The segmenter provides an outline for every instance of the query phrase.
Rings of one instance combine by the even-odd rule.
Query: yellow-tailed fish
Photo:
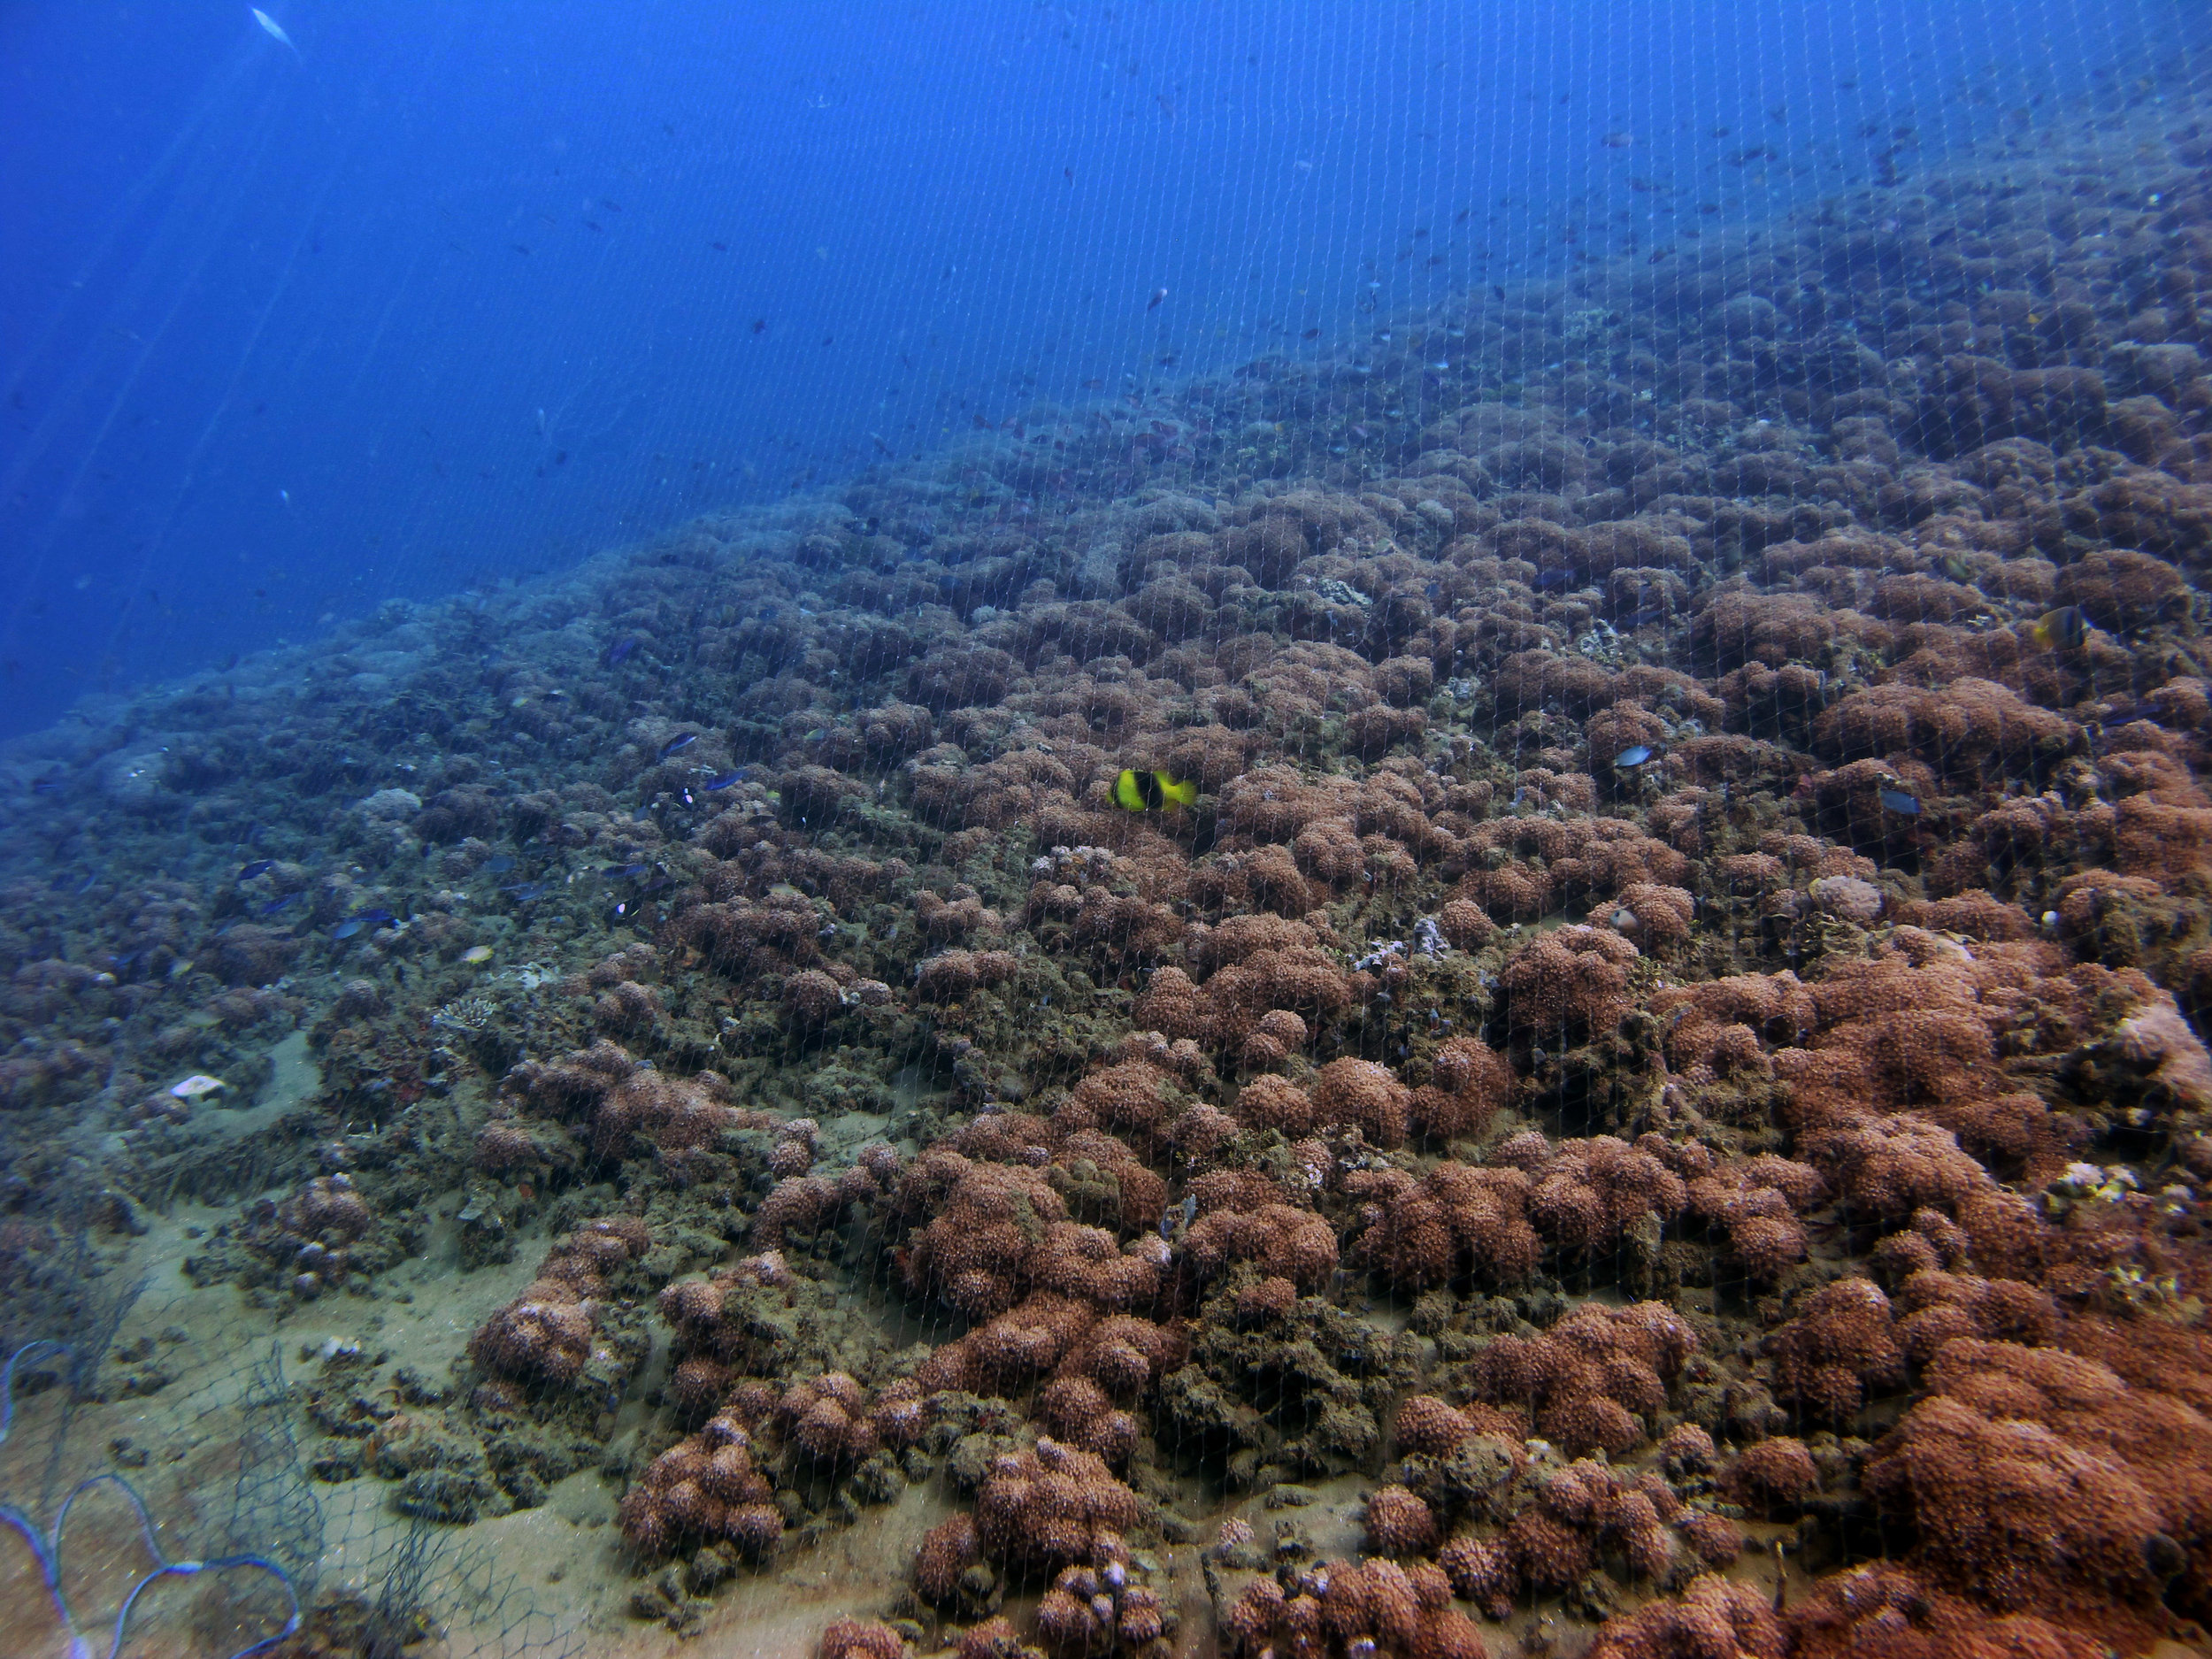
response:
[[[2047,613],[2032,625],[2029,631],[2032,639],[2043,649],[2074,649],[2085,643],[2091,627],[2090,619],[2078,606],[2066,606]]]
[[[1199,793],[1194,780],[1179,780],[1164,771],[1125,770],[1120,772],[1112,788],[1115,804],[1132,811],[1164,809],[1171,805],[1194,806]]]

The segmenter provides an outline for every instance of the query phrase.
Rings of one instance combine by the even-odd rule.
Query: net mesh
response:
[[[111,1322],[81,1332],[73,1343],[38,1340],[14,1348],[4,1375],[5,1432],[0,1435],[0,1509],[17,1548],[5,1566],[19,1651],[28,1654],[357,1655],[382,1659],[429,1651],[486,1655],[579,1653],[579,1637],[536,1605],[507,1562],[481,1541],[319,1481],[301,1447],[310,1425],[269,1319],[240,1319],[190,1333],[176,1325],[119,1346],[108,1342],[141,1286],[132,1286]],[[179,1312],[174,1307],[140,1310],[155,1320]]]

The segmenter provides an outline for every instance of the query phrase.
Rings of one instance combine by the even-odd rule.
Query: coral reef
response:
[[[1695,1333],[1666,1303],[1645,1302],[1610,1310],[1592,1303],[1578,1307],[1544,1333],[1528,1339],[1502,1335],[1477,1355],[1469,1382],[1479,1398],[1495,1404],[1530,1408],[1537,1431],[1574,1455],[1601,1448],[1618,1457],[1647,1439],[1650,1418],[1666,1408],[1667,1386],[1698,1347]]]
[[[740,1423],[730,1417],[718,1417],[655,1459],[622,1500],[619,1519],[625,1537],[641,1552],[657,1555],[689,1539],[725,1540],[751,1556],[772,1549],[784,1535],[785,1518],[772,1500],[773,1487],[755,1463],[752,1438]]]
[[[634,1217],[600,1219],[576,1229],[541,1262],[534,1279],[521,1295],[495,1313],[471,1337],[468,1354],[485,1371],[511,1379],[565,1385],[586,1379],[602,1393],[618,1385],[637,1357],[634,1344],[625,1343],[626,1355],[603,1337],[600,1315],[607,1292],[607,1278],[644,1254],[652,1243],[648,1227]]]
[[[818,1650],[818,1659],[898,1659],[905,1651],[904,1640],[895,1629],[879,1620],[843,1617],[833,1621],[824,1631]]]
[[[188,1239],[184,1288],[300,1334],[319,1479],[380,1479],[403,1515],[457,1527],[588,1474],[616,1502],[635,1612],[696,1631],[718,1586],[849,1536],[921,1542],[825,1612],[825,1659],[1145,1655],[1205,1640],[1202,1577],[1226,1652],[1310,1659],[2139,1652],[2212,1620],[2208,1192],[2212,1185],[2212,663],[2200,626],[2212,539],[2204,89],[2181,69],[2109,120],[1939,162],[1755,227],[1729,211],[1632,261],[1594,253],[1563,280],[1486,284],[1349,340],[1026,416],[764,510],[708,515],[561,577],[389,613],[183,687],[114,698],[0,763],[0,1311],[37,1300],[80,1235],[87,1286]],[[81,1392],[101,1409],[165,1386],[158,1340]],[[909,1490],[937,1505],[907,1531],[856,1525]]]
[[[1115,1478],[1097,1455],[1041,1437],[1032,1450],[996,1459],[978,1493],[974,1518],[978,1545],[984,1555],[1004,1568],[1032,1572],[1088,1561],[1146,1517],[1142,1501]]]

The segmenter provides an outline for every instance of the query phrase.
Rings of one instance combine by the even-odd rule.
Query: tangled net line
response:
[[[119,1475],[104,1472],[79,1481],[61,1502],[50,1527],[42,1529],[30,1515],[13,1504],[0,1502],[0,1519],[23,1537],[36,1560],[50,1601],[69,1640],[69,1659],[92,1659],[95,1649],[80,1630],[61,1581],[61,1539],[72,1507],[79,1498],[97,1486],[111,1486],[122,1494],[136,1518],[143,1544],[155,1566],[137,1578],[118,1609],[106,1659],[117,1659],[122,1649],[134,1607],[142,1594],[159,1580],[252,1569],[272,1575],[283,1593],[289,1609],[282,1628],[229,1655],[227,1659],[250,1659],[299,1631],[303,1613],[292,1578],[280,1564],[257,1554],[236,1554],[204,1560],[169,1561],[160,1548],[150,1517],[135,1489]],[[0,1371],[0,1445],[4,1445],[14,1421],[16,1370],[29,1356],[62,1356],[71,1353],[70,1344],[39,1339],[16,1348]]]

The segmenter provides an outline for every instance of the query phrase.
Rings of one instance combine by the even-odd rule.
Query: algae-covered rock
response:
[[[433,1468],[419,1470],[402,1480],[394,1497],[394,1506],[403,1514],[440,1523],[467,1524],[484,1515],[503,1513],[513,1505],[505,1494],[479,1470]]]
[[[1517,1474],[1516,1448],[1490,1435],[1470,1434],[1446,1455],[1409,1456],[1402,1461],[1402,1483],[1426,1502],[1440,1521],[1447,1524],[1460,1517],[1494,1521],[1507,1518],[1502,1512]]]
[[[1421,1362],[1419,1339],[1409,1333],[1394,1336],[1317,1297],[1300,1298],[1286,1319],[1254,1330],[1241,1326],[1233,1292],[1210,1300],[1193,1340],[1189,1363],[1161,1379],[1161,1411],[1191,1455],[1224,1463],[1237,1453],[1252,1453],[1255,1469],[1276,1463],[1293,1473],[1342,1473],[1368,1464],[1381,1448],[1381,1416],[1394,1397],[1415,1381]]]
[[[863,1502],[873,1504],[895,1502],[905,1489],[906,1483],[895,1454],[884,1448],[872,1455],[855,1469],[849,1479],[852,1492]]]

